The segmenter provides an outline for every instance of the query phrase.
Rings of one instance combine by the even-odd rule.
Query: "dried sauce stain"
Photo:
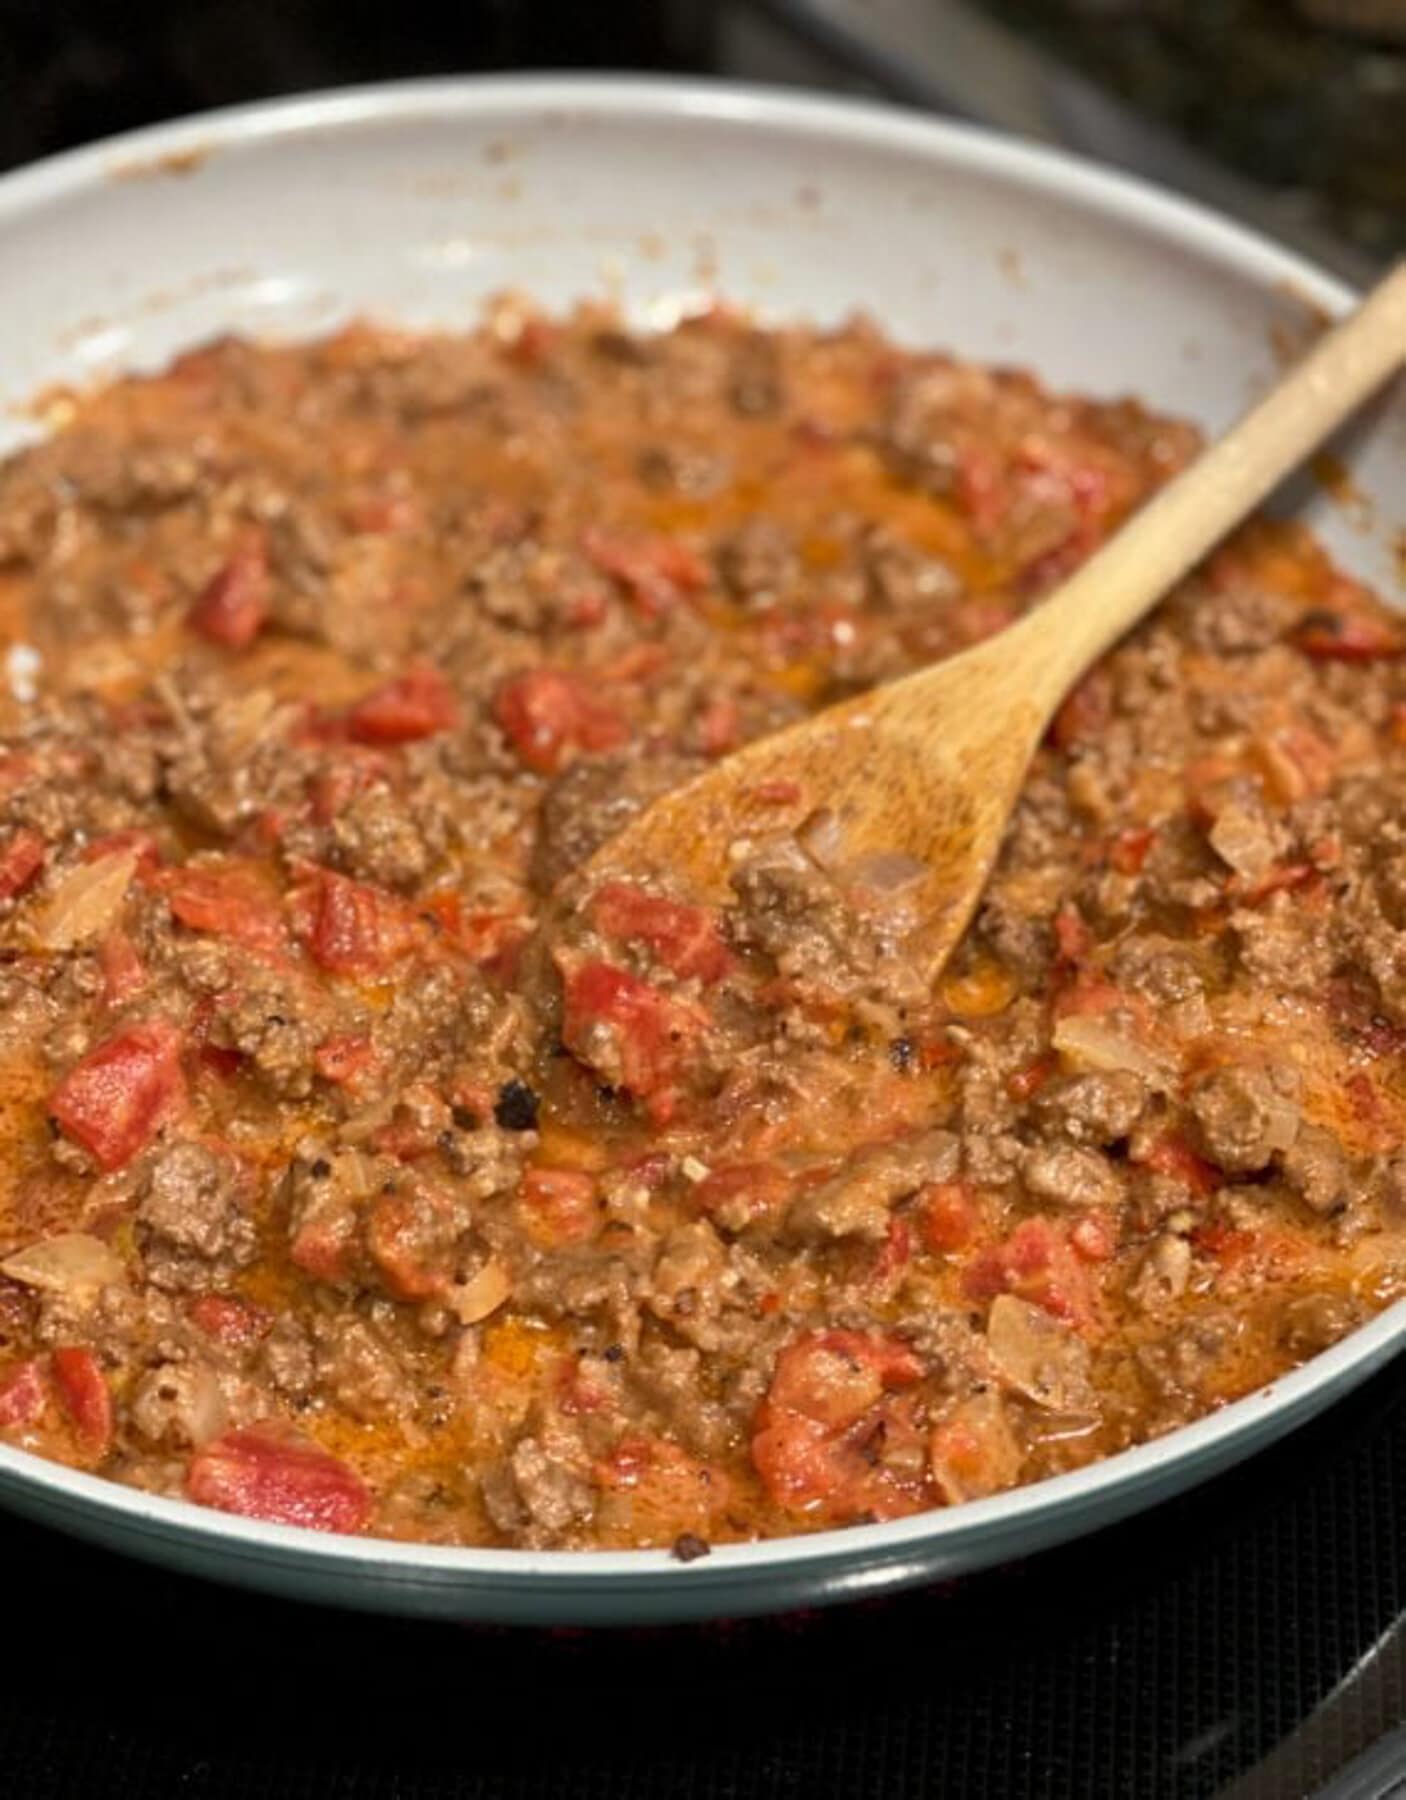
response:
[[[599,307],[556,320],[515,299],[463,339],[354,326],[310,347],[211,343],[156,377],[61,397],[62,432],[0,468],[4,627],[25,650],[0,741],[1,1436],[151,1488],[256,1516],[422,1541],[581,1548],[649,1544],[689,1561],[719,1542],[918,1512],[1076,1466],[1208,1411],[1309,1356],[1406,1288],[1406,992],[1399,977],[1405,881],[1389,826],[1406,802],[1406,671],[1397,624],[1298,527],[1257,525],[1236,537],[1068,699],[1035,763],[982,909],[934,991],[912,946],[912,870],[857,849],[796,769],[760,781],[723,890],[706,896],[657,870],[580,871],[623,824],[738,746],[994,633],[1056,584],[1194,451],[1194,434],[1135,406],[1050,396],[1029,377],[896,348],[870,326],[769,331],[722,305],[650,337]]]
[[[1346,463],[1335,453],[1323,451],[1310,458],[1309,470],[1313,480],[1332,501],[1350,515],[1354,523],[1364,530],[1371,527],[1375,511],[1370,498],[1356,482]]]
[[[123,182],[186,177],[198,172],[216,152],[213,144],[195,144],[147,158],[125,159],[109,166],[108,173],[110,179]]]

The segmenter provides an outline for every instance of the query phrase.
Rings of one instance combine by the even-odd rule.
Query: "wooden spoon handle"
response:
[[[1406,360],[1406,261],[1388,273],[1355,310],[1324,336],[1234,427],[1148,503],[1016,630],[1029,638],[1025,653],[1035,650],[1041,690],[1052,706],[1068,685],[1148,611],[1179,579]]]

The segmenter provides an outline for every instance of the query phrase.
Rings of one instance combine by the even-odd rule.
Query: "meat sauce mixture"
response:
[[[718,911],[656,881],[583,877],[587,856],[654,797],[761,732],[998,631],[1071,569],[1194,450],[1194,434],[1137,407],[1050,396],[1029,376],[896,349],[868,325],[764,332],[721,309],[649,338],[591,311],[557,323],[505,301],[471,337],[412,337],[360,326],[307,348],[216,342],[158,375],[59,403],[61,430],[0,468],[0,601],[9,660],[0,761],[0,1433],[7,1442],[151,1491],[265,1519],[447,1544],[674,1547],[894,1517],[1007,1489],[1164,1432],[1270,1380],[1406,1289],[1406,689],[1397,622],[1298,528],[1257,524],[1226,546],[1070,696],[1037,760],[981,914],[934,991],[903,957],[895,900],[846,859],[825,816],[733,846],[733,898]]]

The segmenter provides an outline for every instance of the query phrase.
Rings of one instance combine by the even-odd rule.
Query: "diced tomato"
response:
[[[707,568],[699,556],[686,545],[670,537],[624,538],[593,527],[582,534],[582,548],[597,568],[621,584],[634,606],[645,618],[656,618],[674,606],[683,595],[701,590],[707,583]]]
[[[830,1427],[848,1426],[888,1390],[906,1387],[922,1378],[923,1362],[907,1343],[882,1333],[828,1328],[803,1334],[780,1353],[767,1397],[773,1404],[797,1411]]]
[[[313,889],[309,942],[310,955],[323,968],[335,974],[374,974],[384,970],[411,949],[414,939],[413,925],[403,906],[385,890],[319,869]]]
[[[773,1163],[734,1163],[715,1167],[691,1189],[692,1200],[707,1215],[718,1215],[729,1228],[738,1229],[778,1211],[790,1198],[793,1184],[785,1170]]]
[[[1013,1486],[1018,1479],[1022,1458],[1020,1447],[1006,1419],[999,1397],[989,1390],[961,1402],[934,1426],[929,1439],[929,1457],[933,1475],[943,1499],[949,1504],[985,1497]]]
[[[330,825],[339,818],[353,798],[371,784],[375,759],[348,752],[320,769],[309,779],[308,792],[313,818],[318,825]]]
[[[1144,1167],[1182,1182],[1198,1197],[1207,1197],[1223,1183],[1220,1172],[1214,1165],[1195,1152],[1183,1137],[1175,1133],[1167,1133],[1134,1155],[1131,1159]]]
[[[21,827],[12,833],[0,851],[0,899],[14,898],[24,891],[34,880],[42,869],[46,859],[46,848],[44,840],[37,832],[27,827]]]
[[[904,1219],[896,1215],[890,1218],[886,1235],[868,1277],[869,1287],[884,1290],[889,1289],[899,1278],[911,1259],[912,1241],[910,1228]]]
[[[136,855],[135,871],[138,879],[146,881],[162,862],[161,847],[154,833],[142,828],[130,828],[93,839],[83,851],[83,861],[89,863],[126,850],[134,851]]]
[[[1321,1250],[1305,1232],[1291,1228],[1236,1229],[1226,1221],[1206,1221],[1196,1227],[1191,1234],[1192,1245],[1200,1254],[1212,1256],[1219,1265],[1223,1284],[1259,1285],[1267,1281],[1286,1282],[1302,1274],[1321,1254]]]
[[[0,1373],[0,1429],[28,1427],[38,1423],[49,1401],[49,1386],[43,1364],[38,1358],[8,1364]]]
[[[200,1331],[217,1342],[233,1348],[243,1348],[260,1340],[272,1329],[273,1317],[263,1309],[240,1297],[205,1293],[193,1299],[187,1307],[187,1315]]]
[[[972,1300],[988,1300],[1001,1293],[1013,1293],[1082,1329],[1094,1323],[1098,1312],[1097,1299],[1087,1267],[1075,1256],[1062,1231],[1048,1219],[1037,1217],[1022,1221],[1002,1243],[975,1256],[962,1275],[963,1292]]]
[[[1012,1098],[1022,1102],[1029,1100],[1043,1088],[1054,1073],[1057,1066],[1057,1059],[1052,1055],[1042,1055],[1007,1078],[1006,1087]]]
[[[1254,1247],[1256,1239],[1252,1231],[1234,1228],[1225,1220],[1210,1220],[1199,1223],[1191,1232],[1191,1242],[1199,1253],[1209,1255],[1222,1262],[1232,1262],[1243,1259]]]
[[[617,1402],[618,1396],[600,1359],[572,1354],[562,1359],[555,1384],[557,1404],[563,1413],[573,1417],[600,1413]]]
[[[1279,892],[1302,889],[1319,880],[1319,872],[1311,863],[1291,863],[1272,868],[1256,879],[1241,886],[1239,878],[1232,876],[1230,886],[1246,904],[1255,905]]]
[[[350,1280],[356,1238],[357,1214],[348,1206],[330,1204],[310,1209],[302,1218],[290,1239],[289,1254],[294,1264],[315,1279],[335,1286]]]
[[[103,1000],[109,1007],[121,1006],[145,986],[146,969],[130,937],[119,926],[108,933],[98,947],[98,960],[103,979]]]
[[[1140,873],[1157,835],[1155,827],[1126,828],[1114,838],[1109,848],[1109,859],[1113,867],[1118,873],[1128,876]]]
[[[363,1034],[339,1034],[325,1040],[317,1046],[314,1052],[314,1061],[318,1074],[324,1079],[335,1084],[353,1084],[370,1069],[376,1059],[374,1047],[370,1039]]]
[[[642,943],[673,973],[683,978],[696,977],[708,985],[720,979],[731,969],[734,960],[720,938],[716,916],[706,909],[652,895],[632,884],[616,880],[600,888],[589,903],[592,921],[606,936],[623,943]]]
[[[51,1367],[61,1404],[73,1427],[75,1438],[81,1451],[93,1459],[101,1458],[111,1446],[113,1435],[113,1413],[111,1396],[107,1382],[92,1352],[84,1347],[59,1347],[52,1352]]]
[[[1313,608],[1303,615],[1293,633],[1293,642],[1306,655],[1315,660],[1362,662],[1393,658],[1401,654],[1406,642],[1387,621],[1365,613]]]
[[[430,1299],[443,1293],[449,1282],[448,1256],[461,1227],[459,1212],[449,1196],[425,1181],[407,1182],[377,1197],[366,1220],[366,1241],[370,1254],[382,1273],[387,1289],[397,1299],[411,1301]]]
[[[185,1094],[181,1067],[182,1033],[168,1020],[156,1019],[135,1026],[99,1044],[72,1068],[50,1097],[48,1112],[61,1129],[88,1151],[101,1168],[108,1171],[121,1167],[149,1142],[163,1120]]]
[[[376,689],[353,706],[347,716],[348,734],[357,742],[376,745],[396,745],[427,738],[452,729],[458,720],[458,707],[453,693],[444,677],[434,668],[419,668]]]
[[[604,622],[608,611],[608,594],[600,587],[585,587],[574,593],[566,604],[565,621],[568,625],[580,629],[592,629]]]
[[[1096,739],[1107,727],[1112,717],[1112,692],[1110,679],[1104,670],[1096,669],[1071,690],[1057,712],[1050,729],[1050,736],[1057,749],[1068,751]]]
[[[227,857],[179,865],[158,872],[150,882],[165,897],[174,917],[190,929],[209,933],[266,957],[276,957],[287,948],[287,938],[276,892],[262,876],[258,865]]]
[[[1057,910],[1054,920],[1054,931],[1058,953],[1066,962],[1077,964],[1087,955],[1092,941],[1088,926],[1075,905],[1067,902]]]
[[[769,1390],[757,1412],[751,1444],[752,1461],[771,1498],[786,1510],[841,1522],[868,1514],[881,1518],[901,1516],[924,1505],[924,1475],[900,1475],[882,1461],[883,1453],[918,1441],[915,1424],[898,1391],[922,1379],[922,1361],[897,1337],[846,1330],[805,1332],[780,1352]],[[913,1461],[919,1471],[926,1460],[920,1450]]]
[[[518,913],[481,910],[466,912],[460,895],[451,889],[432,894],[417,902],[416,911],[488,973],[501,980],[510,981],[515,973],[518,954],[530,935],[530,924]]]
[[[622,969],[603,962],[588,962],[569,972],[564,983],[563,1040],[572,1051],[611,1082],[623,1086],[638,1098],[647,1099],[665,1092],[676,1077],[686,1047],[702,1028],[704,1016],[696,1009],[668,997],[656,987]],[[597,1035],[603,1032],[607,1041],[602,1045]]]
[[[608,1537],[629,1542],[660,1542],[686,1534],[708,1534],[714,1519],[728,1505],[730,1486],[722,1468],[700,1461],[671,1440],[658,1435],[634,1431],[621,1440],[591,1471],[603,1494],[598,1522]]]
[[[192,1459],[186,1476],[186,1493],[193,1501],[228,1512],[318,1530],[349,1533],[360,1531],[371,1517],[372,1498],[357,1474],[342,1461],[273,1421],[232,1430],[206,1444]]]
[[[212,642],[231,648],[244,648],[254,641],[268,619],[272,599],[266,543],[262,532],[251,531],[241,540],[225,564],[206,585],[189,614],[189,626]]]
[[[521,762],[539,774],[555,774],[574,750],[603,751],[624,744],[629,732],[623,719],[595,696],[583,677],[547,668],[538,668],[507,679],[498,690],[493,703],[494,717]]]
[[[245,1065],[247,1059],[243,1053],[232,1047],[201,1043],[197,1052],[197,1061],[200,1070],[222,1082],[233,1080]]]
[[[518,1191],[518,1204],[528,1235],[542,1248],[555,1248],[584,1243],[596,1234],[602,1220],[595,1179],[585,1171],[556,1167],[529,1167],[523,1174]]]
[[[982,1213],[977,1192],[968,1181],[958,1179],[939,1183],[929,1183],[919,1190],[914,1206],[920,1236],[927,1249],[937,1254],[949,1254],[963,1249],[973,1242],[981,1227]]]

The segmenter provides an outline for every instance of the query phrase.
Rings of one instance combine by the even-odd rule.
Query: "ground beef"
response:
[[[846,852],[846,822],[799,804],[782,772],[729,846],[730,889],[696,893],[675,869],[596,870],[591,856],[653,801],[756,736],[1002,629],[1102,543],[1193,452],[1195,434],[1136,405],[1048,394],[1032,376],[896,348],[867,323],[767,331],[720,307],[650,337],[598,307],[557,321],[508,299],[476,334],[418,336],[357,324],[311,346],[214,342],[169,371],[77,397],[71,427],[0,468],[0,554],[19,655],[0,705],[0,1018],[8,1204],[0,1253],[1,1437],[149,1489],[298,1523],[300,1484],[314,1483],[338,1526],[445,1544],[671,1548],[889,1518],[1002,1491],[1146,1439],[1273,1379],[1406,1289],[1406,663],[1398,624],[1297,526],[1256,522],[1232,538],[1070,694],[1034,759],[973,928],[937,975],[913,955],[911,897]]]
[[[1040,1119],[1056,1127],[1075,1142],[1105,1147],[1129,1136],[1138,1122],[1148,1099],[1145,1080],[1131,1071],[1063,1076],[1042,1087],[1037,1100]]]
[[[258,1250],[258,1232],[252,1212],[253,1182],[251,1171],[230,1154],[195,1142],[178,1142],[157,1153],[138,1191],[136,1233],[148,1280],[161,1289],[180,1291],[220,1285],[254,1260]]]
[[[550,892],[563,877],[586,860],[656,798],[700,771],[701,763],[677,755],[653,754],[646,757],[610,758],[575,764],[555,780],[543,796],[532,866],[535,885],[543,892]]]
[[[1232,1067],[1217,1071],[1203,1080],[1192,1093],[1191,1110],[1207,1158],[1232,1173],[1253,1173],[1267,1167],[1275,1153],[1291,1151],[1299,1132],[1300,1111],[1265,1070],[1248,1067]]]

